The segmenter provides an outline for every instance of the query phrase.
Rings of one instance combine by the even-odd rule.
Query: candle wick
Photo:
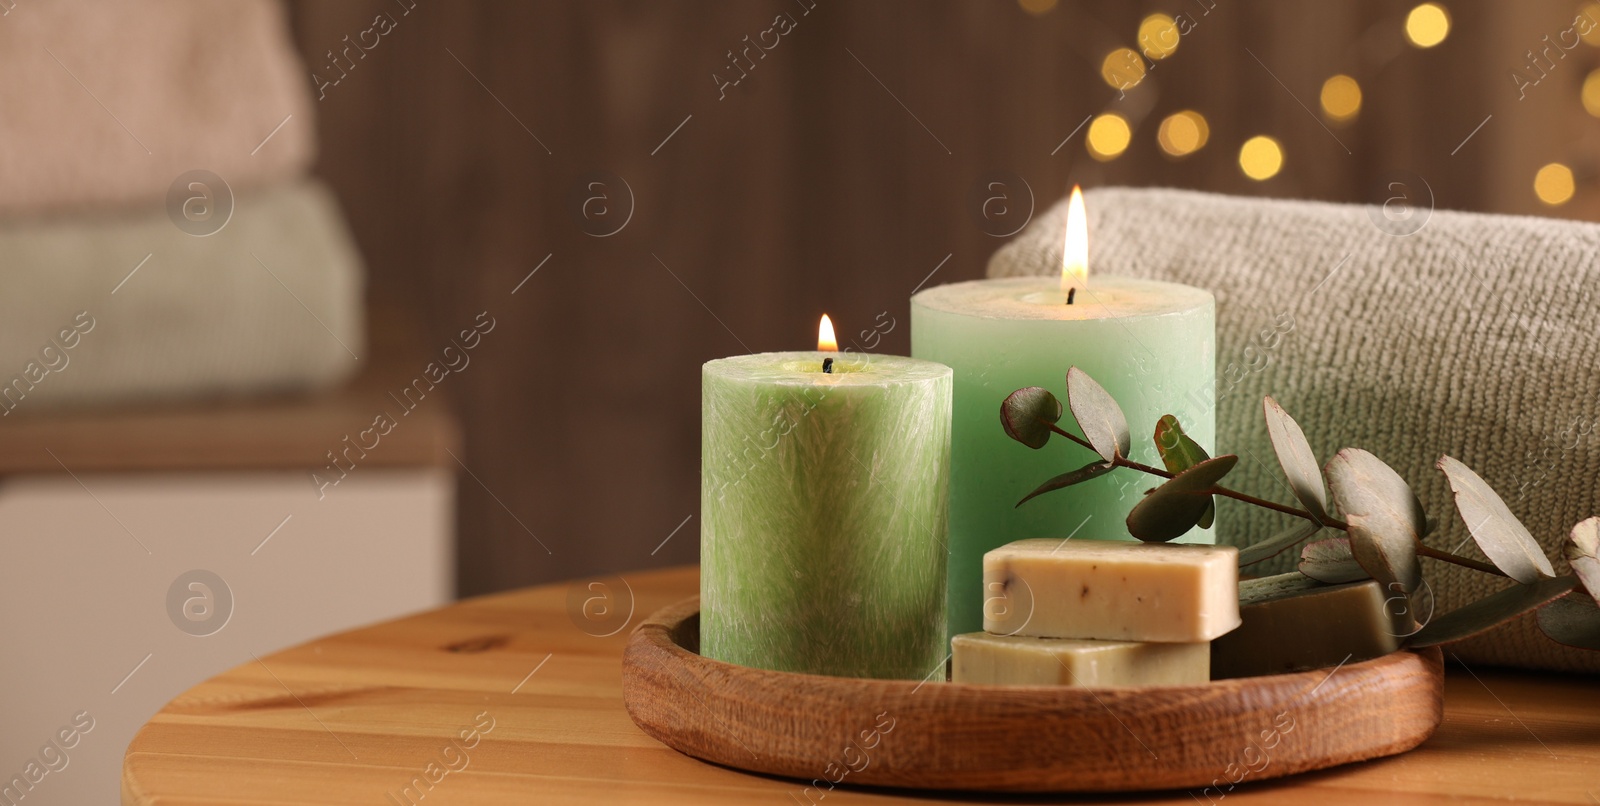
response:
[[[1076,289],[1077,288],[1073,287],[1069,289],[1066,299],[1066,304],[1070,305],[1074,303]]]
[[[833,369],[834,359],[830,357],[831,358],[825,358],[822,365],[822,372],[826,374],[831,374]]]

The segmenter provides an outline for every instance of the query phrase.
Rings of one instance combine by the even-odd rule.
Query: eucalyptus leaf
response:
[[[1338,537],[1316,541],[1306,545],[1302,550],[1300,563],[1298,569],[1301,574],[1324,583],[1336,584],[1359,581],[1371,577],[1354,558],[1349,538]]]
[[[1449,456],[1443,456],[1436,465],[1445,474],[1454,493],[1457,509],[1479,547],[1495,566],[1518,582],[1530,584],[1542,577],[1555,577],[1555,570],[1537,541],[1523,524],[1511,512],[1499,495],[1473,471],[1463,463]]]
[[[1594,600],[1578,591],[1574,591],[1539,609],[1537,619],[1540,628],[1547,636],[1561,644],[1581,649],[1600,650],[1600,608]]]
[[[1062,404],[1052,393],[1041,387],[1027,387],[1015,391],[1003,401],[1000,414],[1002,424],[1007,435],[1030,448],[1039,449],[1047,443],[1051,435],[1050,425],[1059,421],[1063,413]]]
[[[1328,494],[1315,454],[1299,425],[1272,397],[1268,396],[1262,400],[1269,437],[1280,465],[1294,494],[1313,516],[1320,521],[1328,520]]]
[[[1600,517],[1591,517],[1574,526],[1564,547],[1564,555],[1588,593],[1596,602],[1600,602],[1600,555],[1600,523]]]
[[[1177,474],[1209,458],[1205,450],[1184,432],[1178,420],[1172,414],[1162,415],[1156,426],[1153,439],[1167,471]],[[1208,529],[1213,525],[1215,516],[1215,505],[1214,500],[1202,516],[1198,523],[1201,528]]]
[[[1348,534],[1354,558],[1367,573],[1390,590],[1390,583],[1398,583],[1401,591],[1408,593],[1415,590],[1421,579],[1416,547],[1420,534],[1426,527],[1426,518],[1420,503],[1406,482],[1395,471],[1372,454],[1361,449],[1345,448],[1328,461],[1325,472],[1335,500],[1349,527]]]
[[[1267,539],[1240,549],[1238,556],[1238,564],[1241,568],[1264,560],[1277,555],[1321,531],[1322,524],[1297,518],[1295,523],[1285,530]]]
[[[1212,502],[1211,490],[1238,462],[1238,456],[1228,454],[1203,461],[1175,476],[1150,492],[1134,506],[1127,517],[1126,523],[1131,536],[1146,542],[1166,542],[1181,536],[1197,525]]]
[[[1127,456],[1131,447],[1131,435],[1124,413],[1109,393],[1082,370],[1074,366],[1070,368],[1067,376],[1068,404],[1086,439],[1106,462],[1112,462],[1116,456]]]
[[[1426,625],[1406,642],[1408,647],[1420,648],[1458,641],[1486,631],[1543,605],[1572,590],[1578,582],[1574,577],[1546,577],[1529,584],[1519,584],[1436,618]]]
[[[1115,465],[1111,463],[1092,462],[1087,465],[1057,476],[1045,482],[1019,501],[1016,506],[1020,507],[1024,503],[1033,498],[1042,494],[1074,485],[1105,474],[1114,469]]]

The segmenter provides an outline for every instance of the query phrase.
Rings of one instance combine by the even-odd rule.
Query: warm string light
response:
[[[1284,158],[1282,148],[1276,140],[1263,134],[1248,139],[1241,147],[1238,160],[1241,169],[1247,177],[1259,181],[1270,179],[1281,170]]]
[[[1446,39],[1450,30],[1450,18],[1448,12],[1439,3],[1429,2],[1414,7],[1407,16],[1404,28],[1406,36],[1413,46],[1424,49],[1434,47]]]
[[[1346,121],[1355,117],[1360,110],[1362,95],[1359,84],[1355,79],[1347,75],[1339,74],[1326,79],[1322,87],[1319,100],[1325,116],[1334,121]]]
[[[1574,176],[1570,168],[1564,164],[1557,162],[1544,165],[1536,173],[1533,184],[1535,194],[1545,205],[1556,206],[1564,204],[1572,198],[1576,188]]]
[[[1170,57],[1178,50],[1179,27],[1171,17],[1156,12],[1140,20],[1136,48],[1116,47],[1101,62],[1101,76],[1108,85],[1125,92],[1141,83],[1147,75],[1146,59],[1153,63]],[[1156,134],[1157,144],[1169,157],[1183,158],[1201,149],[1209,137],[1209,127],[1203,115],[1193,110],[1183,110],[1164,117]],[[1066,294],[1087,283],[1087,240],[1080,193],[1076,187],[1069,208],[1061,287]],[[1441,2],[1424,2],[1411,8],[1402,25],[1406,40],[1417,49],[1433,48],[1448,39],[1452,26],[1451,14]],[[1126,118],[1113,112],[1094,115],[1085,137],[1086,149],[1092,158],[1103,162],[1119,158],[1131,144],[1133,127]],[[1322,84],[1319,101],[1325,119],[1343,124],[1358,117],[1364,96],[1358,80],[1348,75],[1336,74]],[[1285,159],[1283,145],[1273,137],[1259,134],[1243,142],[1238,154],[1239,169],[1252,180],[1266,181],[1281,172]],[[1572,168],[1562,163],[1549,163],[1538,170],[1533,183],[1535,195],[1546,205],[1558,206],[1570,200],[1577,190]],[[1600,69],[1586,76],[1579,98],[1588,114],[1600,118]],[[1018,0],[1022,7],[1036,14],[1053,10],[1059,0]],[[1591,46],[1600,47],[1600,26],[1595,26],[1580,38]],[[1586,3],[1580,15],[1592,18],[1600,17],[1600,2]]]
[[[1157,134],[1157,141],[1162,151],[1173,157],[1185,157],[1203,148],[1209,138],[1209,126],[1204,116],[1194,110],[1182,110],[1166,117],[1160,124]]]

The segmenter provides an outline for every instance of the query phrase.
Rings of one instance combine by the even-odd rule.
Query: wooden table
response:
[[[609,592],[625,611],[631,589],[634,625],[653,610],[696,593],[696,568],[629,574],[592,594],[584,583],[554,585],[469,600],[446,608],[326,638],[261,658],[200,684],[168,704],[136,736],[125,756],[122,788],[124,804],[492,804],[625,802],[683,804],[805,803],[798,783],[708,765],[664,747],[635,728],[622,707],[619,663],[628,629],[606,637],[580,614],[584,598]],[[1435,737],[1410,754],[1282,780],[1242,785],[1222,798],[1198,798],[1198,802],[1293,804],[1488,802],[1511,798],[1542,803],[1600,804],[1600,697],[1593,679],[1456,667],[1447,676],[1445,721]],[[917,793],[840,789],[816,803],[918,803]],[[1165,792],[1144,800],[1117,797],[1109,802],[1196,803],[1189,792]],[[426,799],[401,797],[401,788],[421,784]]]

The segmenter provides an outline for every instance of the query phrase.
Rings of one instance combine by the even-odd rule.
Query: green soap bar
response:
[[[1375,579],[1336,585],[1324,585],[1293,571],[1283,575],[1243,581],[1239,584],[1241,626],[1212,642],[1212,672],[1215,679],[1256,676],[1335,666],[1343,662],[1355,662],[1380,656],[1398,649],[1405,630],[1397,628],[1404,606],[1403,601],[1392,602]]]
[[[980,632],[955,636],[952,640],[952,682],[1003,685],[1054,685],[1090,687],[1199,684],[1209,682],[1210,643],[1165,643],[1003,636]]]

